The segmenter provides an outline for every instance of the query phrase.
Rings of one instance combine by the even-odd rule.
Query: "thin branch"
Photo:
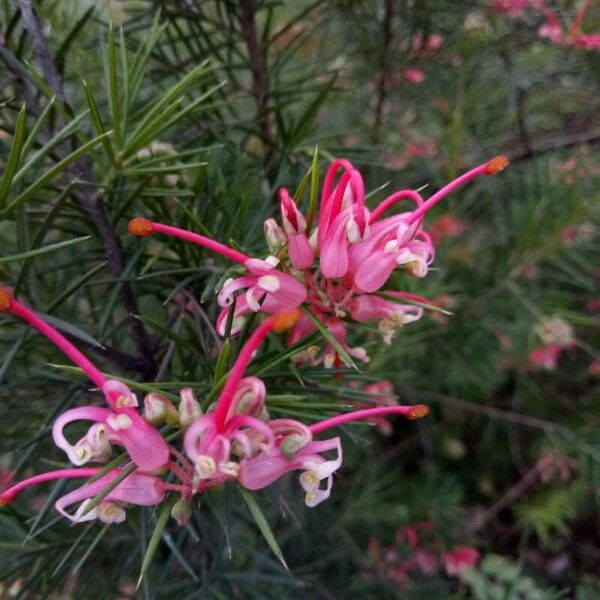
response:
[[[39,21],[34,12],[31,0],[19,0],[19,4],[25,27],[33,41],[40,65],[44,78],[52,90],[61,100],[65,100],[64,90],[60,76],[50,53],[47,39]]]
[[[124,263],[120,244],[97,192],[90,188],[80,187],[74,192],[78,202],[87,213],[99,234],[104,248],[109,270],[115,278],[121,278],[124,271]],[[33,39],[44,77],[55,93],[64,101],[64,91],[60,76],[52,58],[45,35],[33,9],[31,0],[19,0],[26,30]],[[144,361],[143,375],[147,376],[156,372],[156,364],[153,357],[155,349],[140,320],[130,318],[130,322],[133,338]],[[130,282],[123,282],[121,289],[121,301],[129,315],[139,314],[138,304]],[[75,163],[70,171],[74,178],[86,181],[92,181],[92,164],[89,157],[84,157]]]
[[[377,82],[377,102],[375,112],[375,118],[373,134],[374,141],[378,140],[380,128],[382,123],[383,109],[386,97],[389,73],[389,55],[392,36],[393,4],[393,0],[384,0],[384,14],[382,24],[381,70]]]
[[[241,32],[247,49],[252,77],[252,94],[256,101],[260,132],[267,146],[266,164],[268,168],[272,154],[273,138],[273,129],[269,107],[269,87],[268,74],[259,42],[256,24],[256,4],[254,0],[240,0],[239,5]]]
[[[584,144],[592,144],[600,142],[600,131],[595,131],[591,132],[584,132],[550,140],[534,148],[526,149],[513,153],[509,153],[510,162],[515,162],[536,157],[546,153]]]

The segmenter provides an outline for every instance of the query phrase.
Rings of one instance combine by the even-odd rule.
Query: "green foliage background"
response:
[[[237,488],[204,495],[188,527],[166,526],[137,592],[134,588],[161,509],[132,509],[124,526],[82,525],[70,528],[51,510],[62,483],[0,511],[0,597],[39,598],[351,598],[511,598],[596,597],[600,594],[598,380],[598,314],[587,307],[598,298],[600,87],[600,54],[554,46],[536,35],[540,17],[531,11],[516,20],[496,13],[486,2],[389,0],[272,2],[267,0],[70,3],[3,0],[0,7],[0,279],[92,355],[104,371],[130,379],[135,390],[175,394],[190,384],[202,400],[214,389],[217,351],[215,288],[227,275],[228,264],[204,251],[172,241],[139,241],[125,234],[127,219],[139,214],[203,232],[260,257],[266,253],[261,222],[276,211],[275,193],[283,185],[293,190],[308,171],[317,145],[321,174],[332,157],[349,157],[363,172],[373,202],[394,187],[436,188],[463,170],[504,152],[513,160],[504,174],[475,182],[440,206],[428,220],[450,213],[468,223],[465,233],[441,240],[435,270],[423,281],[396,274],[398,287],[446,303],[453,316],[424,319],[405,328],[390,349],[369,329],[353,335],[373,356],[361,374],[348,370],[341,381],[322,368],[302,371],[300,382],[275,340],[251,367],[268,383],[270,412],[314,421],[346,402],[366,399],[359,386],[384,377],[391,380],[401,401],[429,403],[432,414],[419,424],[399,422],[389,439],[361,425],[344,428],[345,462],[329,502],[307,510],[292,478],[255,496],[290,570],[279,564]],[[48,343],[11,318],[0,318],[1,466],[20,476],[65,464],[48,437],[55,415],[89,396],[85,382]],[[424,543],[437,555],[459,544],[476,545],[485,558],[480,569],[456,578],[417,571],[401,586],[367,550],[371,538],[404,554],[407,546],[395,541],[396,528],[427,519],[435,525]],[[559,316],[574,327],[577,346],[564,352],[554,371],[534,370],[527,357],[541,342],[534,327],[546,317]],[[441,49],[420,62],[409,51],[413,35],[442,34]],[[401,78],[405,67],[423,68],[425,82],[410,86]],[[580,3],[558,0],[552,3],[567,24]],[[600,30],[600,12],[595,5],[586,18],[586,30]],[[410,147],[434,140],[434,150],[419,158]],[[37,22],[49,47],[41,49],[31,27]],[[541,479],[541,463],[555,466]]]

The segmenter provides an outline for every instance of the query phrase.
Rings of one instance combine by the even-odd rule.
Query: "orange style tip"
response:
[[[418,419],[427,416],[429,412],[429,407],[425,405],[416,405],[405,415],[409,419]]]
[[[485,168],[485,173],[489,175],[494,175],[502,171],[506,168],[509,163],[509,159],[503,155],[501,155],[494,158],[488,162]]]
[[[283,311],[273,316],[272,326],[272,330],[276,333],[281,333],[286,331],[292,328],[298,320],[301,314],[299,309],[293,309],[289,310]]]
[[[133,235],[137,237],[144,237],[152,234],[154,231],[153,223],[149,220],[142,217],[138,217],[131,220],[128,225],[128,232]]]
[[[6,312],[11,310],[14,301],[11,292],[6,288],[0,287],[0,312]]]
[[[11,503],[14,499],[14,497],[0,495],[0,507],[6,506],[7,505]]]

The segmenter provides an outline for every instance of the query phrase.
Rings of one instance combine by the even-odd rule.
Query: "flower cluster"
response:
[[[266,406],[267,391],[262,379],[244,374],[255,353],[270,333],[289,332],[288,344],[293,345],[312,334],[320,321],[329,331],[325,348],[309,347],[296,362],[338,367],[344,353],[367,362],[368,358],[363,348],[351,348],[346,341],[348,324],[376,321],[385,342],[390,343],[397,328],[420,318],[429,301],[404,291],[385,289],[395,269],[401,269],[413,277],[425,277],[436,252],[432,238],[423,228],[423,216],[446,195],[479,175],[498,173],[508,162],[505,157],[498,157],[467,172],[425,200],[416,190],[400,190],[387,197],[371,212],[367,207],[362,175],[346,159],[333,162],[325,177],[318,214],[303,215],[287,190],[279,189],[281,226],[272,218],[265,222],[265,232],[271,255],[258,259],[199,234],[140,218],[131,220],[128,231],[140,237],[159,232],[199,244],[240,265],[240,274],[224,283],[217,296],[221,309],[216,328],[223,335],[229,321],[232,335],[240,332],[249,313],[265,313],[265,317],[249,336],[239,353],[214,404],[199,403],[191,389],[181,389],[178,406],[155,391],[145,396],[143,415],[134,392],[122,382],[108,378],[58,331],[16,299],[8,290],[0,287],[0,311],[24,319],[65,353],[87,376],[104,396],[104,405],[90,404],[69,409],[55,420],[52,431],[53,441],[74,466],[42,473],[8,487],[0,495],[0,505],[12,502],[23,489],[52,480],[87,479],[85,483],[57,500],[55,509],[75,523],[96,518],[106,523],[123,522],[127,505],[152,506],[163,502],[168,494],[179,498],[173,504],[172,515],[180,524],[190,518],[192,497],[231,480],[251,491],[265,488],[289,472],[298,471],[307,506],[315,506],[330,496],[334,474],[343,463],[340,437],[320,439],[320,434],[350,421],[365,420],[389,433],[390,423],[385,418],[396,413],[415,420],[429,413],[426,405],[398,406],[388,382],[377,382],[364,390],[380,398],[379,407],[359,406],[310,425],[291,418],[271,419]],[[83,421],[90,424],[83,437],[73,442],[64,432],[70,424]],[[388,208],[407,199],[415,205],[411,210],[385,217]],[[115,445],[123,452],[120,460],[111,461]],[[318,226],[311,230],[313,218]]]
[[[475,568],[479,561],[480,554],[476,547],[465,545],[459,545],[444,551],[439,550],[436,546],[440,546],[440,540],[436,539],[434,522],[428,521],[423,521],[400,527],[396,531],[394,543],[390,545],[382,546],[380,540],[374,537],[369,539],[366,555],[366,569],[363,575],[366,579],[372,579],[375,574],[384,577],[397,585],[404,587],[412,581],[416,575],[430,575],[443,569],[449,577],[456,577],[466,568]],[[429,539],[423,540],[424,534]]]
[[[529,7],[543,15],[545,21],[538,29],[538,35],[549,40],[557,45],[576,47],[586,50],[600,50],[600,33],[581,33],[581,27],[585,16],[592,4],[592,0],[584,0],[575,16],[569,29],[565,30],[560,20],[554,11],[549,8],[544,0],[494,0],[493,5],[496,10],[504,13],[513,18],[521,16],[525,11]]]
[[[499,156],[459,176],[426,200],[415,190],[405,189],[394,192],[371,211],[366,206],[364,184],[360,172],[347,160],[335,160],[325,175],[315,229],[311,229],[313,215],[303,215],[286,188],[278,190],[282,227],[273,218],[264,222],[265,235],[271,254],[264,259],[254,258],[199,234],[143,218],[135,218],[129,224],[129,232],[139,237],[160,233],[192,242],[216,252],[242,266],[244,271],[238,277],[227,280],[218,294],[218,302],[222,309],[217,321],[217,330],[224,335],[229,312],[233,307],[232,336],[240,332],[248,315],[253,312],[272,313],[304,305],[313,315],[303,314],[291,331],[288,342],[292,346],[316,331],[315,318],[322,323],[345,352],[356,359],[366,362],[370,359],[363,347],[349,347],[347,340],[347,323],[376,321],[385,343],[390,344],[398,328],[421,318],[424,306],[432,305],[426,299],[400,290],[386,289],[394,270],[401,269],[411,277],[425,277],[435,256],[434,242],[423,226],[423,218],[429,210],[454,190],[481,175],[491,175],[502,171],[508,163],[507,157]],[[324,349],[310,346],[296,361],[313,365],[322,364],[329,368],[341,365],[341,359],[336,348],[328,344]],[[390,216],[383,216],[392,206],[407,200],[414,204],[414,209]]]
[[[161,503],[169,492],[181,495],[171,514],[182,524],[191,514],[190,501],[194,495],[230,480],[235,480],[248,490],[263,489],[290,471],[301,471],[300,480],[307,506],[314,506],[330,496],[334,473],[343,464],[340,437],[321,440],[315,438],[318,434],[350,421],[371,419],[391,414],[401,414],[410,419],[424,417],[428,411],[427,406],[386,406],[343,413],[308,426],[294,419],[271,419],[265,407],[266,390],[264,383],[256,377],[242,377],[252,357],[269,332],[279,333],[292,327],[300,316],[297,310],[279,312],[265,319],[253,332],[237,357],[214,408],[205,414],[191,390],[183,389],[177,410],[170,401],[155,393],[147,394],[144,403],[144,417],[139,413],[136,395],[122,382],[108,379],[71,343],[35,313],[13,298],[8,290],[0,288],[0,312],[8,312],[26,321],[49,339],[80,367],[104,395],[106,406],[89,405],[70,409],[58,417],[51,432],[56,446],[63,450],[74,467],[45,472],[13,485],[0,494],[0,506],[12,502],[20,492],[33,485],[55,480],[88,479],[82,486],[59,498],[54,507],[63,515],[75,523],[97,518],[106,523],[122,522],[125,518],[125,505],[151,506]],[[64,435],[65,426],[76,421],[89,421],[91,425],[83,437],[73,444]],[[128,464],[112,468],[83,465],[109,462],[115,445],[124,449]],[[166,441],[158,427],[165,423],[175,425],[182,443],[181,449]],[[76,504],[78,508],[72,513],[66,510]],[[327,459],[325,453],[334,453]]]

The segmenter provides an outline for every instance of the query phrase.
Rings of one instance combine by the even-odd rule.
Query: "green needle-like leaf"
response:
[[[241,495],[249,509],[251,514],[255,521],[260,531],[272,552],[281,563],[285,569],[289,571],[286,561],[273,533],[264,515],[253,494],[241,486],[237,486]]]

